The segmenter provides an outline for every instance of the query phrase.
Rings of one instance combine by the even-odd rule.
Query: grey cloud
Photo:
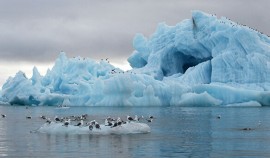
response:
[[[127,0],[92,0],[86,1],[80,0],[76,1],[72,0],[23,0],[10,0],[6,1],[0,1],[0,60],[7,60],[36,62],[49,62],[53,61],[62,49],[70,56],[81,56],[90,57],[96,59],[108,57],[115,61],[119,61],[128,57],[133,51],[132,44],[133,36],[137,33],[142,33],[149,37],[154,32],[158,23],[163,21],[170,25],[174,25],[184,19],[190,18],[191,10],[200,10],[221,16],[225,16],[237,22],[243,23],[260,30],[265,33],[270,34],[270,23],[268,16],[268,10],[267,6],[270,6],[270,1],[266,0],[257,1],[251,0],[228,0],[224,1],[208,0],[139,0],[135,1]]]

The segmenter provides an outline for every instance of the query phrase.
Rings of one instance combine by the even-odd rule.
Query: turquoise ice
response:
[[[23,72],[19,71],[14,78],[10,77],[2,88],[0,99],[4,102],[11,104],[30,105],[52,105],[83,106],[229,106],[270,106],[270,38],[263,34],[251,28],[236,23],[224,17],[218,18],[216,16],[193,10],[191,19],[184,20],[175,26],[168,26],[163,23],[159,24],[155,33],[148,38],[141,34],[137,34],[134,39],[133,44],[135,50],[128,59],[132,69],[127,72],[113,66],[105,60],[99,62],[86,58],[79,57],[73,58],[68,58],[64,52],[61,52],[53,68],[47,72],[45,76],[41,76],[36,68],[33,69],[33,77],[27,78]]]

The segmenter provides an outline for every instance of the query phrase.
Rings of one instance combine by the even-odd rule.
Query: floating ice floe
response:
[[[100,125],[100,129],[93,128],[92,131],[91,129],[90,131],[88,126],[84,126],[82,127],[71,125],[65,126],[64,127],[62,123],[58,123],[52,122],[50,124],[46,123],[40,127],[40,128],[36,131],[40,133],[55,134],[95,134],[99,135],[118,134],[133,134],[146,133],[150,133],[151,131],[151,129],[147,124],[143,123],[132,122],[124,124],[123,124],[120,126],[112,127],[110,126]]]

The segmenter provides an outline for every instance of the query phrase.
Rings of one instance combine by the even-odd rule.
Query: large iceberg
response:
[[[10,104],[31,105],[61,105],[74,106],[78,105],[95,106],[221,106],[232,106],[237,105],[246,106],[270,106],[270,38],[263,34],[246,26],[240,25],[224,17],[218,18],[216,16],[193,10],[191,19],[184,20],[175,26],[168,26],[163,23],[159,24],[155,33],[148,39],[141,34],[137,34],[134,39],[133,44],[135,50],[128,60],[133,69],[125,72],[118,68],[116,68],[105,60],[99,62],[79,57],[73,58],[69,58],[62,51],[57,59],[53,68],[47,72],[45,76],[41,76],[36,68],[33,69],[33,76],[28,79],[23,72],[19,71],[14,78],[10,77],[2,87],[1,96],[1,100]]]

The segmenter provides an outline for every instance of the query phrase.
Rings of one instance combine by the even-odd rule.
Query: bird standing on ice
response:
[[[51,122],[50,118],[47,118],[46,121],[46,123],[51,124]]]
[[[41,115],[40,118],[45,120],[47,118],[43,115]]]
[[[70,124],[70,119],[68,119],[68,120],[64,122],[63,126],[67,126],[66,127]]]
[[[130,116],[128,114],[127,119],[129,122],[135,120]]]
[[[95,119],[94,121],[93,119],[91,122],[90,120],[90,125],[93,125],[93,127],[96,123]]]
[[[96,122],[95,125],[96,129],[101,129],[99,124]]]
[[[117,121],[117,125],[120,126],[121,126],[122,122],[122,121],[120,117],[118,117]]]
[[[116,123],[115,121],[113,125],[111,125],[111,128],[119,126],[118,125],[117,121]]]
[[[92,131],[93,129],[93,125],[91,123],[89,126],[89,130]]]
[[[81,126],[79,127],[83,126],[83,120],[82,120],[76,125],[74,126]]]
[[[56,115],[54,119],[56,122],[60,121],[60,120]]]
[[[111,123],[110,119],[106,118],[105,121],[105,126],[112,126],[112,121]]]
[[[134,121],[139,121],[138,117],[139,116],[135,115]]]

